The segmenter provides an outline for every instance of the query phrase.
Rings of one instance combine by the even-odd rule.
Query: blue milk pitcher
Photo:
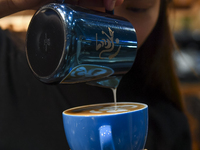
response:
[[[28,63],[32,71],[36,78],[45,83],[74,84],[74,83],[85,82],[93,85],[97,85],[110,88],[115,88],[119,83],[121,77],[129,71],[133,64],[136,56],[137,48],[137,44],[136,31],[130,22],[124,18],[106,13],[96,11],[73,5],[61,3],[50,3],[40,8],[33,17],[28,28],[26,42],[26,51]]]

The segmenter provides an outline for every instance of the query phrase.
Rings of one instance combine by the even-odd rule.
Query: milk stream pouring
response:
[[[45,83],[72,84],[81,82],[85,82],[91,84],[111,88],[116,88],[122,76],[128,72],[132,66],[136,57],[137,47],[136,31],[130,22],[124,18],[113,15],[84,8],[77,6],[67,4],[55,3],[51,3],[40,8],[34,15],[28,28],[26,42],[26,52],[28,63],[34,75],[41,81]]]

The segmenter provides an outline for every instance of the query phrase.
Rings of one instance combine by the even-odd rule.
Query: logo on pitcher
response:
[[[72,83],[83,82],[95,80],[101,79],[112,75],[114,72],[114,70],[108,67],[104,66],[95,65],[89,64],[81,64],[83,65],[79,65],[71,70],[69,74],[60,82],[63,83]]]
[[[102,34],[106,36],[107,37],[107,41],[106,39],[102,39],[98,44],[98,35],[96,32],[96,51],[97,51],[102,48],[106,48],[100,52],[99,57],[101,59],[106,59],[102,57],[102,54],[108,52],[112,52],[114,49],[114,31],[112,31],[108,26],[109,34],[109,35],[103,31],[102,30]],[[110,55],[110,56],[107,57],[110,59],[114,59],[112,58],[116,57],[119,52],[121,48],[121,44],[118,49],[115,53]],[[119,42],[119,39],[117,38],[116,37],[115,41],[118,45]]]

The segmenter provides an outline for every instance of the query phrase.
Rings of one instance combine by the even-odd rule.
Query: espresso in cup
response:
[[[72,108],[65,111],[64,110],[64,114],[70,115],[87,116],[105,115],[109,115],[113,114],[124,113],[138,110],[142,109],[146,107],[146,105],[141,103],[131,103],[126,102],[122,103],[116,103],[118,104],[110,103],[96,104],[83,106]]]

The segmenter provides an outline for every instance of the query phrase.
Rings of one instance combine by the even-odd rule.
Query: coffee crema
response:
[[[120,102],[116,104],[118,105],[113,104],[115,103],[110,103],[96,104],[80,106],[81,107],[75,107],[64,111],[63,113],[67,115],[87,116],[107,115],[123,113],[139,110],[144,108],[148,106],[146,105],[141,103],[127,102]]]

